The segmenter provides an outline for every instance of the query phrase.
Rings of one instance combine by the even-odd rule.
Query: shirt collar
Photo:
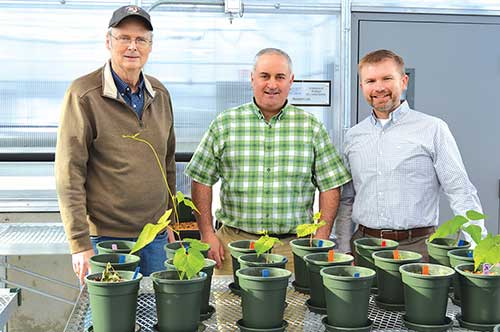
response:
[[[264,119],[264,116],[256,103],[255,98],[253,98],[251,105],[252,112],[260,119]],[[277,115],[277,120],[281,120],[283,116],[284,116],[291,105],[291,104],[288,103],[288,100],[286,100],[285,104],[278,114]]]
[[[113,69],[110,65],[111,72],[118,91],[121,94],[130,94],[132,93],[130,88],[127,83],[123,81]],[[140,74],[138,86],[138,91],[135,93],[140,93],[144,89],[144,85],[145,85],[143,76],[142,71]]]
[[[409,106],[406,100],[400,104],[400,106],[390,113],[389,114],[389,120],[395,123],[396,123],[402,119],[410,110]],[[371,121],[373,125],[377,124],[378,120],[376,117],[374,112],[372,111],[371,117]]]

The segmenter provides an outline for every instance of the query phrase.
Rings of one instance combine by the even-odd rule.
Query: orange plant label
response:
[[[255,248],[255,243],[254,242],[250,242],[249,249],[254,250]]]
[[[429,275],[429,266],[427,265],[423,265],[422,268],[422,275]]]
[[[384,239],[381,243],[381,247],[386,247],[386,245],[387,245],[385,240]]]
[[[399,251],[398,250],[394,250],[393,253],[393,259],[398,260],[400,259]]]
[[[328,262],[333,262],[334,260],[334,250],[332,249],[328,251]]]

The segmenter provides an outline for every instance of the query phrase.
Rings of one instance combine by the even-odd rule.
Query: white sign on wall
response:
[[[298,106],[331,106],[331,81],[311,80],[295,80],[291,88],[288,99],[291,104]]]

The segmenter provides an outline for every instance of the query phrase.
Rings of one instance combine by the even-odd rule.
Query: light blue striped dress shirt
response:
[[[376,229],[396,229],[400,230],[437,225],[439,214],[439,197],[441,188],[449,200],[451,208],[455,214],[462,214],[471,209],[482,211],[476,189],[469,179],[463,163],[456,143],[446,123],[440,119],[410,109],[406,101],[390,114],[389,120],[384,126],[373,114],[346,132],[344,151],[345,164],[352,174],[353,181],[343,187],[341,205],[336,223],[336,234],[342,251],[348,251],[351,232],[351,209],[352,211],[352,222]],[[485,229],[482,220],[479,224]]]

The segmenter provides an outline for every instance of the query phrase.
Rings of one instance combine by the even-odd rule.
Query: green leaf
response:
[[[199,211],[191,200],[187,198],[184,198],[183,203],[184,204],[190,208],[195,211],[199,214],[201,213]]]
[[[160,217],[156,224],[149,223],[144,226],[135,244],[130,253],[130,255],[140,250],[154,240],[158,234],[168,226],[170,222],[169,218],[172,212],[172,209],[169,209]]]
[[[324,226],[327,223],[325,221],[321,221],[317,223],[311,223],[298,225],[296,228],[297,237],[303,237],[314,234],[319,228]]]
[[[186,238],[181,241],[189,243],[189,248],[192,248],[199,251],[204,251],[209,249],[210,248],[208,244],[200,241],[201,240],[189,238]]]
[[[267,252],[273,248],[275,244],[282,244],[282,243],[278,238],[274,237],[270,237],[270,236],[266,234],[262,236],[256,241],[255,240],[254,246],[257,256],[258,256],[266,252]]]
[[[321,212],[319,211],[317,212],[313,215],[313,221],[316,223],[320,220],[321,216]]]
[[[480,226],[476,225],[470,225],[466,227],[463,230],[469,234],[474,242],[477,244],[481,241],[482,235],[482,230]]]
[[[179,272],[181,272],[180,277],[182,279],[186,277],[190,279],[197,275],[205,265],[205,259],[199,250],[193,248],[189,248],[187,254],[184,248],[179,248],[175,253],[174,259],[173,261],[174,265]]]
[[[467,218],[471,220],[482,220],[487,218],[487,216],[480,213],[474,210],[470,210],[466,212],[466,214]]]
[[[475,271],[479,268],[480,264],[487,263],[492,265],[500,263],[500,235],[496,235],[494,238],[491,234],[488,234],[486,238],[483,239],[478,243],[473,252],[474,264],[474,269]]]
[[[176,194],[176,198],[177,204],[179,204],[184,201],[185,196],[184,195],[181,191],[178,191]]]
[[[449,236],[449,235],[456,234],[460,229],[463,224],[468,222],[469,220],[463,216],[458,215],[444,223],[437,229],[435,233],[430,236],[429,241],[431,243],[433,239],[438,238],[445,238]]]

